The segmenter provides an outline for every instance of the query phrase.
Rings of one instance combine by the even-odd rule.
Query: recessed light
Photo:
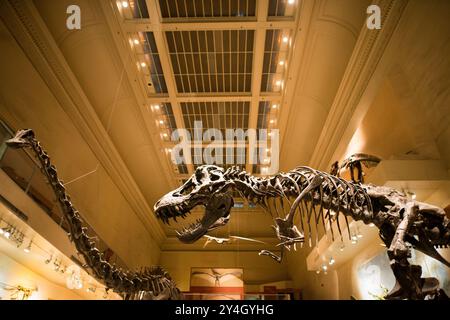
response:
[[[122,7],[127,8],[128,6],[128,2],[126,1],[122,1]]]
[[[293,3],[294,5],[295,0],[288,0],[288,4],[292,5]]]
[[[158,105],[154,105],[154,108],[155,110],[159,110],[160,106]]]
[[[164,122],[163,120],[159,120],[159,122],[161,125],[165,123]]]
[[[285,62],[283,61],[285,60],[280,60],[279,63],[279,65],[283,66]]]
[[[139,40],[138,39],[135,39],[133,40],[134,44],[137,44],[135,45],[139,44]]]
[[[275,84],[278,86],[280,86],[282,82],[281,80],[277,80]]]
[[[146,63],[145,62],[141,62],[140,66],[141,64],[141,67],[146,67]]]
[[[278,108],[277,107],[277,104],[273,104],[272,107],[274,109]]]
[[[284,36],[282,40],[284,43],[288,43],[289,39],[289,37],[288,36]]]
[[[272,119],[271,121],[270,119],[270,124],[272,124],[276,121]]]
[[[267,153],[268,152],[271,150],[268,148],[265,149]]]
[[[163,136],[165,138],[169,137],[168,136],[167,133],[164,133]]]

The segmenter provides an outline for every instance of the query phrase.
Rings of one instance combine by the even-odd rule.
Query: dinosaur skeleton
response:
[[[232,242],[236,242],[237,240],[241,240],[266,244],[265,242],[259,240],[243,237],[230,235],[228,238],[223,238],[215,237],[207,235],[202,236],[205,237],[207,239],[203,247],[205,248],[208,244],[214,241],[219,244],[227,244]]]
[[[210,231],[227,224],[233,204],[232,191],[237,190],[243,198],[259,205],[274,217],[274,230],[280,242],[281,257],[268,250],[261,250],[260,255],[268,255],[280,263],[285,249],[289,249],[297,244],[303,245],[307,232],[309,247],[318,243],[319,230],[330,233],[333,242],[335,238],[335,227],[342,242],[343,236],[339,217],[341,216],[348,228],[348,218],[377,226],[381,238],[388,249],[388,254],[393,272],[397,281],[395,286],[385,298],[392,299],[411,299],[442,298],[446,297],[436,278],[421,278],[421,267],[409,264],[410,249],[407,244],[450,267],[449,263],[436,251],[435,247],[447,247],[450,243],[450,221],[441,208],[429,204],[411,200],[405,195],[392,188],[351,182],[336,176],[307,167],[299,167],[286,173],[280,173],[271,177],[255,177],[235,167],[224,169],[214,165],[205,165],[197,168],[195,172],[183,185],[162,197],[154,206],[155,215],[164,222],[169,224],[169,219],[185,218],[195,206],[205,206],[205,215],[194,224],[177,232],[179,240],[185,243],[195,242]],[[289,208],[288,214],[284,210],[285,206]]]
[[[92,273],[97,279],[105,284],[108,289],[112,289],[116,292],[124,296],[125,299],[150,299],[154,300],[171,299],[177,299],[181,298],[181,293],[167,272],[158,266],[144,268],[137,272],[123,271],[105,260],[102,253],[96,248],[94,238],[88,236],[86,232],[87,228],[83,227],[82,220],[79,213],[72,204],[70,197],[66,192],[63,182],[59,180],[55,166],[51,164],[50,158],[40,145],[31,129],[17,131],[15,137],[5,142],[9,147],[16,148],[22,148],[29,147],[40,162],[41,168],[49,183],[62,210],[64,218],[68,223],[70,230],[69,239],[73,241],[79,253],[83,256],[87,266],[91,269]]]
[[[198,276],[205,275],[213,279],[214,279],[215,285],[217,287],[221,287],[220,283],[221,279],[226,277],[237,278],[241,277],[243,275],[239,272],[232,272],[220,273],[217,269],[211,268],[211,273],[206,272],[202,271],[196,271],[192,272],[192,276]]]
[[[364,183],[364,179],[363,164],[366,168],[370,168],[375,166],[382,160],[375,156],[367,154],[361,153],[355,153],[348,158],[343,161],[342,165],[339,166],[338,161],[334,162],[330,172],[331,174],[339,177],[341,171],[345,169],[349,170],[352,182],[357,182]],[[357,174],[357,178],[355,178],[355,169]]]

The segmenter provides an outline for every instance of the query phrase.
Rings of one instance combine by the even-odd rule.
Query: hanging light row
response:
[[[39,247],[30,239],[27,246],[23,248],[23,251],[28,254],[32,251],[32,247],[35,246],[41,250],[47,253],[48,257],[44,261],[45,265],[50,265],[53,261],[53,271],[60,274],[64,274],[68,272],[74,266],[68,267],[63,263],[63,259],[56,256]],[[24,234],[20,231],[16,227],[0,218],[0,236],[2,236],[6,239],[15,243],[18,249],[24,242],[25,238]],[[99,288],[91,284],[86,288],[86,292],[95,293],[97,290]],[[69,288],[70,289],[82,289],[84,280],[80,275],[80,281],[77,287]],[[108,292],[105,287],[105,292],[103,296],[106,300],[109,296]],[[74,275],[71,271],[67,279]],[[34,254],[38,254],[35,251]]]
[[[20,231],[14,226],[1,219],[0,220],[0,236],[2,236],[7,239],[15,243],[18,248],[23,244],[25,238],[24,234]],[[31,250],[31,239],[29,245],[23,250],[26,252],[30,250]],[[1,226],[4,222],[6,225],[5,227],[1,227]]]

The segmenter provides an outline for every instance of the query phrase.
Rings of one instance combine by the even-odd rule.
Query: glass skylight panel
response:
[[[279,92],[283,89],[284,83],[284,77],[287,66],[287,55],[291,40],[289,32],[281,29],[271,29],[266,31],[266,36],[264,50],[263,68],[261,86],[261,92]]]
[[[149,19],[149,14],[146,2],[146,0],[128,0],[124,1],[117,1],[117,5],[122,16],[125,20],[142,19]]]
[[[271,17],[291,17],[295,14],[295,10],[301,0],[269,0],[268,16]]]
[[[159,0],[159,4],[161,12],[162,18],[198,18],[221,17],[230,18],[253,17],[255,16],[256,8],[256,0]]]
[[[250,105],[249,101],[242,101],[240,102],[203,102],[181,103],[181,108],[186,129],[190,132],[192,139],[194,136],[194,127],[196,121],[201,121],[202,131],[213,128],[220,130],[223,139],[226,139],[226,129],[234,129],[238,128],[243,130],[244,132],[248,129],[248,125]],[[234,140],[244,140],[238,138],[234,138]]]
[[[252,72],[254,30],[217,30],[213,31],[187,31],[165,32],[172,66],[178,93],[239,93],[246,92],[250,93]]]
[[[151,32],[140,32],[136,34],[130,34],[130,45],[134,50],[137,59],[136,63],[139,71],[143,78],[143,81],[149,95],[161,94],[165,94],[168,92],[162,68],[159,54],[156,45],[153,33]]]
[[[210,146],[208,151],[205,147],[196,146],[191,149],[191,153],[193,164],[195,169],[202,165],[208,164],[217,165],[223,167],[225,170],[233,166],[238,166],[241,168],[245,168],[246,152],[247,149],[245,145],[241,145],[243,146],[227,147],[222,148]],[[205,157],[205,155],[212,156],[211,160]]]
[[[133,18],[138,19],[148,19],[149,17],[148,8],[147,10],[146,0],[129,0],[129,6],[133,16]]]

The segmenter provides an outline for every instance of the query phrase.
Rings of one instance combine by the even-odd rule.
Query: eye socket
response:
[[[210,178],[211,181],[215,181],[219,179],[220,177],[218,175],[212,174]]]
[[[180,192],[180,194],[185,195],[186,195],[192,192],[192,190],[196,187],[191,183],[189,184],[183,188]]]
[[[201,181],[202,177],[203,179],[203,174],[201,170],[197,170],[195,173],[195,178],[196,176],[197,181]]]

